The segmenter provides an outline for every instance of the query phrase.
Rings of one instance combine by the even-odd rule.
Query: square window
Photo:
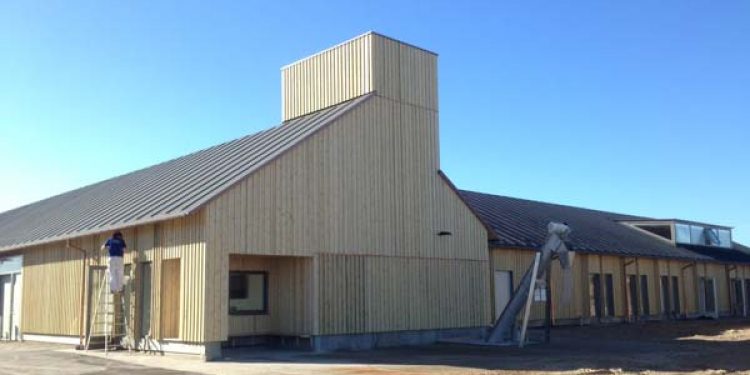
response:
[[[690,226],[691,234],[691,239],[690,243],[696,245],[706,245],[708,244],[706,239],[704,227],[700,226],[692,225]]]
[[[268,277],[267,272],[230,272],[229,279],[229,315],[258,315],[267,314],[268,308],[268,298],[267,294],[268,284]]]
[[[681,224],[675,224],[676,234],[676,241],[679,243],[685,243],[689,244],[691,241],[690,231],[690,227],[689,225]]]

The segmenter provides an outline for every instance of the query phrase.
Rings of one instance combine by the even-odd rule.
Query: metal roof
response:
[[[190,214],[213,198],[347,112],[370,98],[372,94],[367,94],[343,103],[287,121],[278,126],[169,161],[65,193],[0,214],[0,251],[73,238],[84,235],[170,219]]]
[[[543,245],[546,237],[546,226],[551,221],[567,223],[572,230],[568,243],[572,250],[593,253],[604,253],[625,256],[651,257],[724,262],[750,262],[750,256],[744,252],[741,245],[735,244],[733,249],[702,247],[698,249],[681,245],[675,246],[668,241],[659,239],[623,224],[622,221],[643,221],[655,219],[575,207],[461,190],[460,193],[477,214],[497,233],[498,239],[490,242],[495,247],[503,247],[537,249]]]

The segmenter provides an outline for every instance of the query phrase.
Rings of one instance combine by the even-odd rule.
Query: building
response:
[[[750,249],[732,241],[731,228],[675,219],[662,220],[525,200],[468,191],[460,191],[465,200],[496,233],[497,239],[489,242],[492,272],[493,313],[496,317],[502,310],[513,287],[518,284],[525,271],[533,261],[534,253],[545,241],[547,222],[565,222],[573,229],[567,246],[576,253],[573,268],[573,293],[570,301],[562,301],[562,275],[559,263],[554,263],[551,274],[552,320],[557,324],[579,324],[644,320],[731,316],[747,317],[750,312]],[[535,303],[530,317],[540,323],[544,316],[544,303]]]
[[[437,337],[480,333],[490,318],[487,230],[439,169],[438,144],[437,55],[372,32],[282,68],[283,122],[277,127],[0,214],[0,252],[23,256],[23,289],[21,330],[26,340],[49,340],[79,344],[87,332],[106,258],[98,249],[114,229],[122,230],[129,245],[124,262],[129,275],[130,335],[145,347],[215,356],[221,345],[272,339],[321,349],[362,348],[395,343],[434,341]]]
[[[439,338],[482,335],[501,307],[504,296],[530,263],[532,251],[541,241],[546,220],[568,221],[574,229],[572,246],[577,252],[575,305],[555,310],[556,322],[622,319],[644,315],[696,316],[707,311],[724,313],[740,306],[728,293],[738,280],[750,277],[746,257],[726,245],[728,228],[715,227],[719,247],[683,245],[685,224],[691,234],[693,222],[661,221],[529,202],[457,190],[440,169],[438,143],[437,55],[375,33],[368,33],[282,68],[282,123],[273,128],[0,214],[0,257],[12,259],[5,279],[16,291],[10,306],[18,312],[12,319],[23,339],[81,344],[94,324],[107,257],[98,249],[113,230],[122,230],[129,246],[126,255],[126,336],[140,348],[201,354],[209,358],[219,355],[221,346],[273,342],[325,350],[433,342]],[[733,255],[723,260],[716,256],[722,249]],[[633,295],[632,312],[625,297]],[[744,292],[750,285],[747,281],[738,285]]]

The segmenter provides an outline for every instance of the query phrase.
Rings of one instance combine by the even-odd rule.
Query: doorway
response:
[[[711,317],[718,318],[718,312],[716,308],[716,302],[715,298],[716,294],[716,288],[714,279],[712,278],[701,277],[699,281],[699,300],[702,313],[706,316]]]
[[[20,340],[20,333],[22,277],[21,273],[0,275],[0,338],[3,340]]]
[[[746,312],[746,302],[744,297],[744,293],[743,280],[738,278],[732,280],[732,285],[734,297],[733,315],[738,316],[744,316]]]
[[[504,271],[496,270],[494,277],[495,301],[495,320],[499,319],[500,316],[509,302],[511,298],[513,290],[512,279],[512,271]]]

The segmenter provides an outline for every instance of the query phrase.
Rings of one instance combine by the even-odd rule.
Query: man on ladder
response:
[[[109,261],[107,273],[109,277],[110,293],[103,293],[106,279],[102,277],[95,307],[86,342],[85,349],[88,350],[91,342],[91,337],[102,332],[95,328],[100,327],[104,329],[104,346],[105,354],[113,348],[122,348],[122,342],[109,343],[112,339],[126,333],[125,300],[123,291],[124,285],[124,251],[127,246],[120,231],[116,231],[101,248],[102,252],[108,248]],[[119,305],[115,298],[119,295]],[[94,322],[99,322],[95,327]],[[131,346],[127,345],[129,351]]]
[[[124,251],[127,246],[120,231],[116,231],[111,238],[107,240],[105,244],[101,248],[102,252],[106,248],[108,248],[109,256],[109,263],[110,289],[112,293],[117,293],[123,290],[122,289],[124,284],[124,263],[123,261]]]

